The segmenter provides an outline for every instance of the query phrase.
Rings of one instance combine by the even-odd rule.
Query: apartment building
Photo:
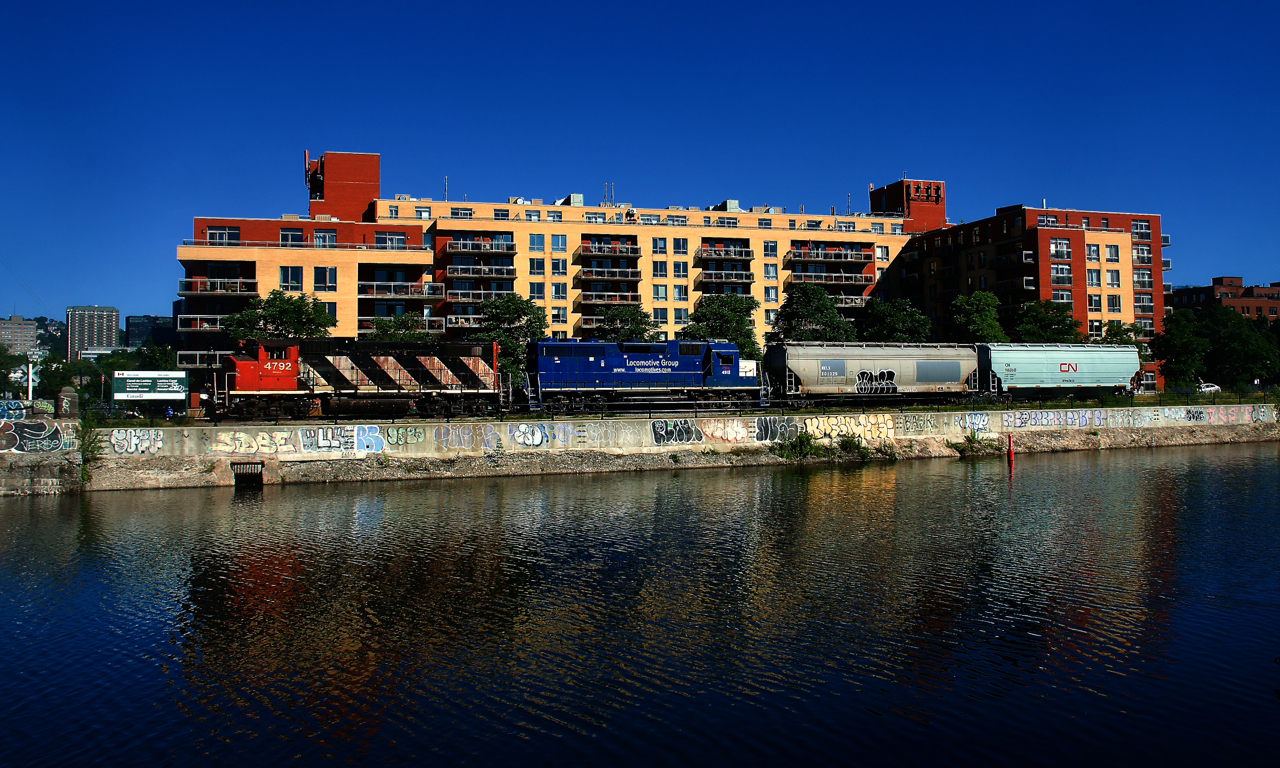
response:
[[[428,330],[445,336],[478,324],[477,305],[487,298],[515,292],[545,308],[552,336],[591,338],[606,307],[632,304],[650,314],[666,337],[675,336],[705,294],[736,293],[755,297],[762,305],[751,320],[760,337],[769,328],[790,284],[821,284],[847,312],[865,304],[879,276],[921,225],[900,210],[839,215],[792,212],[776,207],[743,207],[733,199],[705,209],[694,206],[643,208],[609,202],[586,206],[580,193],[549,201],[512,196],[505,202],[441,201],[405,195],[381,198],[379,155],[329,152],[314,160],[305,157],[310,208],[307,215],[285,215],[278,219],[196,218],[192,238],[177,248],[184,275],[179,284],[178,332],[185,337],[184,364],[205,364],[209,354],[231,348],[220,330],[221,318],[274,289],[313,295],[323,301],[337,322],[331,333],[349,337],[372,331],[374,319],[407,314],[423,317]]]
[[[21,315],[12,315],[5,319],[0,319],[0,345],[4,346],[11,355],[26,356],[36,352],[38,328],[36,321],[24,319]]]
[[[78,360],[82,351],[91,348],[113,348],[121,346],[120,331],[120,317],[118,309],[113,307],[89,306],[69,306],[66,311],[67,323],[67,360]]]
[[[174,345],[176,338],[174,318],[170,316],[144,315],[135,315],[125,317],[125,342],[128,347],[133,348],[141,347],[149,341],[159,345]]]
[[[941,336],[954,297],[987,290],[999,297],[1001,317],[1010,317],[1027,301],[1048,300],[1067,304],[1090,338],[1101,338],[1107,322],[1138,323],[1149,336],[1159,329],[1159,319],[1164,313],[1166,286],[1162,275],[1172,267],[1162,250],[1170,246],[1169,236],[1162,234],[1160,215],[1059,209],[1018,205],[997,208],[994,216],[972,222],[935,228],[912,237],[883,283],[888,293],[910,299],[933,320],[935,336]]]
[[[1171,310],[1182,309],[1198,309],[1207,305],[1218,304],[1251,318],[1265,317],[1273,323],[1280,313],[1280,282],[1273,282],[1266,286],[1245,286],[1242,277],[1221,276],[1212,278],[1210,286],[1175,286],[1170,291],[1168,305]]]

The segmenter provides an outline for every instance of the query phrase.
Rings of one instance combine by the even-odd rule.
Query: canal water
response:
[[[866,467],[764,468],[272,488],[250,495],[227,490],[145,491],[0,501],[0,760],[8,764],[317,764],[443,761],[473,764],[772,764],[798,759],[841,763],[1038,762],[1270,762],[1280,748],[1280,524],[1277,444],[1021,456],[1011,476],[1002,460],[906,462]]]

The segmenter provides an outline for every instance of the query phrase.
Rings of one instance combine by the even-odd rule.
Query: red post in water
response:
[[[1014,465],[1014,452],[1012,442],[1012,435],[1010,432],[1007,436],[1008,440],[1008,463],[1011,470]]]

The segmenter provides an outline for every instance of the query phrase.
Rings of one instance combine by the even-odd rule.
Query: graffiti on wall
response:
[[[0,402],[0,420],[12,421],[26,419],[28,412],[28,408],[30,401],[12,400],[4,400]]]
[[[704,435],[693,419],[660,419],[651,421],[651,428],[654,444],[658,446],[673,444],[692,444],[704,442]]]
[[[426,440],[426,431],[423,427],[407,426],[384,427],[384,438],[387,445],[402,446],[419,444]]]
[[[855,436],[865,440],[877,440],[895,437],[895,422],[896,414],[862,414],[855,415],[817,416],[804,418],[804,428],[807,433],[818,439],[836,439],[846,436]]]
[[[754,423],[755,431],[754,437],[757,442],[773,442],[794,439],[801,430],[802,425],[793,417],[763,416],[756,418]]]
[[[76,449],[76,442],[73,424],[69,422],[0,420],[0,452],[29,453],[43,453]]]
[[[237,431],[217,433],[211,448],[213,452],[258,455],[292,454],[297,452],[297,447],[294,441],[294,432],[287,430],[276,430],[272,431]]]
[[[162,429],[140,428],[136,429],[113,429],[110,434],[109,441],[113,451],[117,454],[133,455],[156,454],[163,448],[164,438],[164,433]]]

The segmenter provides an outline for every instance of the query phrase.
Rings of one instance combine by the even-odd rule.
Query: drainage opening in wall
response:
[[[237,489],[261,489],[263,485],[263,474],[264,462],[231,462],[230,466],[234,479],[234,484]]]

